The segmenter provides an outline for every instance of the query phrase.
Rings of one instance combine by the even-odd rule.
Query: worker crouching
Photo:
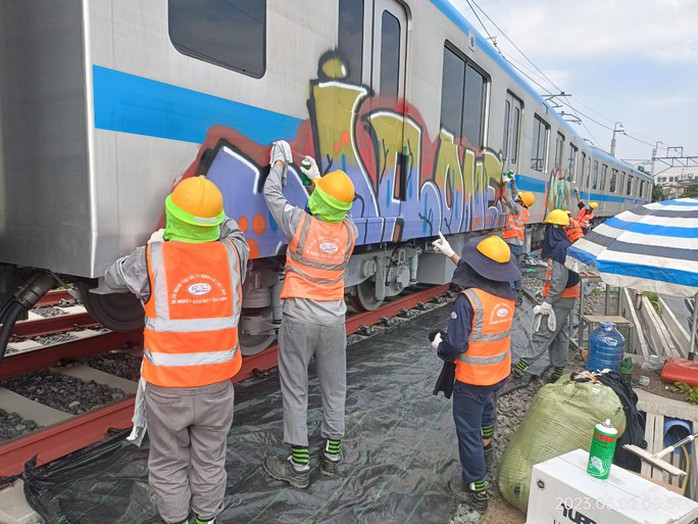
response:
[[[339,169],[321,177],[314,159],[306,157],[310,167],[301,169],[315,184],[305,210],[290,204],[281,192],[287,168],[292,161],[291,150],[285,141],[274,142],[271,151],[271,170],[265,182],[263,192],[271,214],[289,241],[281,297],[284,301],[282,321],[279,332],[279,369],[283,406],[283,440],[292,447],[289,458],[266,457],[262,466],[272,478],[284,481],[298,488],[308,487],[310,480],[310,451],[308,445],[307,415],[308,393],[308,365],[314,357],[318,377],[323,409],[323,417],[320,429],[324,443],[321,453],[321,472],[327,476],[337,476],[342,457],[341,442],[345,429],[346,368],[346,338],[344,288],[344,273],[355,244],[357,230],[348,213],[354,198],[354,187],[349,177]]]
[[[512,260],[509,246],[497,236],[488,237],[476,244],[467,244],[459,257],[442,235],[433,243],[435,250],[449,257],[457,266],[453,276],[453,283],[464,289],[455,299],[448,327],[444,336],[437,334],[432,342],[438,356],[447,363],[455,362],[455,381],[453,387],[453,414],[457,437],[462,474],[448,482],[449,491],[459,502],[467,504],[482,512],[487,509],[488,501],[485,478],[486,474],[486,456],[492,457],[495,414],[494,395],[501,389],[509,375],[511,365],[510,332],[514,315],[516,295],[508,283],[521,278],[521,273]]]
[[[159,513],[166,523],[189,522],[190,508],[194,511],[197,524],[212,523],[223,508],[226,483],[226,439],[233,420],[234,392],[231,379],[240,370],[242,358],[238,343],[238,326],[241,310],[242,288],[249,251],[246,241],[236,222],[225,217],[222,194],[212,182],[201,176],[183,179],[166,199],[166,227],[161,237],[155,233],[147,245],[118,260],[106,270],[105,283],[114,290],[132,292],[142,301],[145,309],[144,354],[134,427],[140,427],[138,407],[144,405],[150,444],[148,463],[150,485],[155,493]]]

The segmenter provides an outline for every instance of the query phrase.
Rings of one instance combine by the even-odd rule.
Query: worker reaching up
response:
[[[324,444],[321,454],[321,472],[327,476],[336,476],[342,458],[341,443],[345,428],[346,367],[346,341],[344,287],[344,273],[355,244],[357,230],[348,212],[354,199],[354,184],[343,171],[337,170],[321,176],[313,158],[305,157],[311,167],[300,169],[315,183],[305,210],[290,204],[282,192],[288,166],[293,160],[288,142],[278,141],[271,146],[271,170],[264,184],[263,193],[271,214],[289,241],[286,257],[285,278],[281,294],[284,300],[283,315],[279,333],[279,369],[283,408],[283,441],[291,446],[291,455],[282,459],[273,455],[266,457],[262,466],[270,476],[299,488],[308,487],[310,480],[310,453],[308,445],[307,413],[308,395],[308,366],[314,356],[322,401],[323,417],[320,429]]]
[[[514,314],[516,294],[508,284],[522,277],[511,256],[509,245],[496,236],[487,237],[476,244],[466,244],[460,257],[456,254],[446,239],[439,233],[440,238],[433,243],[434,249],[451,259],[456,266],[452,281],[464,290],[455,298],[446,334],[437,333],[431,343],[444,364],[455,363],[455,380],[453,386],[453,414],[457,437],[462,474],[448,482],[448,489],[458,502],[471,505],[481,512],[487,510],[488,500],[485,479],[487,457],[492,457],[495,413],[494,396],[509,376],[511,363],[510,334]]]
[[[166,227],[163,232],[156,232],[146,246],[137,248],[132,254],[117,260],[106,270],[105,283],[112,290],[133,292],[143,303],[145,312],[144,355],[134,417],[134,431],[128,439],[140,444],[146,424],[150,440],[148,463],[149,483],[154,492],[159,513],[166,523],[212,524],[223,508],[226,485],[226,441],[233,419],[234,391],[231,379],[241,369],[242,359],[238,341],[238,324],[241,312],[242,286],[246,272],[249,249],[242,232],[235,221],[225,216],[222,194],[214,184],[203,176],[184,178],[165,200]],[[145,409],[145,424],[141,419],[143,405]],[[190,508],[195,512],[195,519],[190,519]]]
[[[595,216],[594,212],[598,207],[598,203],[593,201],[592,201],[587,204],[581,199],[578,188],[574,188],[578,204],[579,211],[576,217],[577,220],[585,233],[590,229],[592,220]]]
[[[547,261],[546,279],[543,290],[543,303],[534,307],[534,325],[530,343],[513,369],[512,382],[505,387],[503,394],[529,383],[533,375],[527,373],[528,367],[548,350],[552,372],[548,378],[552,382],[561,377],[568,362],[569,339],[567,326],[576,301],[579,296],[579,276],[574,272],[566,268],[564,264],[568,248],[571,244],[564,230],[569,224],[569,218],[566,212],[560,209],[555,209],[548,214],[544,221],[547,224],[542,248],[541,257]]]
[[[530,207],[534,204],[535,200],[533,193],[525,191],[519,192],[516,186],[515,178],[504,176],[502,186],[502,199],[507,209],[505,224],[502,233],[502,237],[509,246],[512,259],[520,270],[520,257],[522,253]],[[517,293],[517,305],[522,304],[523,292],[520,278],[510,284]],[[509,191],[509,179],[511,187]]]
[[[584,237],[584,232],[579,222],[576,218],[571,218],[571,211],[567,210],[565,211],[569,218],[569,225],[565,229],[566,234],[569,241],[573,243],[580,238]]]

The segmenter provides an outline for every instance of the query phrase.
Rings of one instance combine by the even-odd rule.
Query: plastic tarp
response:
[[[540,389],[519,428],[511,439],[508,447],[502,457],[499,468],[499,488],[505,499],[523,512],[527,512],[532,469],[534,465],[576,449],[590,449],[591,442],[595,425],[609,418],[618,431],[620,436],[624,431],[626,422],[622,404],[613,390],[609,387],[599,383],[585,382],[569,382],[569,376],[564,376],[557,383],[547,385]]]
[[[343,443],[344,461],[339,479],[324,478],[319,470],[321,408],[317,381],[312,363],[308,415],[311,455],[311,486],[303,491],[269,478],[260,465],[267,454],[285,454],[289,449],[282,445],[282,405],[276,369],[263,378],[249,380],[236,385],[235,419],[228,440],[227,472],[228,478],[222,522],[249,523],[302,522],[393,522],[446,523],[457,506],[446,489],[446,480],[460,472],[450,400],[431,395],[442,364],[426,341],[430,330],[446,327],[451,309],[449,304],[382,333],[348,346],[347,428]],[[159,523],[153,494],[147,484],[147,440],[140,449],[125,442],[122,434],[49,464],[29,471],[25,476],[25,492],[30,503],[47,521],[65,524],[88,523]],[[512,338],[519,351],[527,342],[530,314],[520,309]]]

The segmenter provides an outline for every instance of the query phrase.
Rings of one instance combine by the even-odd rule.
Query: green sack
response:
[[[536,464],[577,449],[589,450],[595,426],[609,418],[617,430],[619,438],[625,430],[626,422],[622,404],[612,389],[602,384],[589,382],[581,383],[569,381],[568,377],[563,377],[556,383],[547,385],[541,388],[517,431],[513,435],[499,465],[498,481],[500,490],[505,499],[523,512],[527,512],[532,467]]]

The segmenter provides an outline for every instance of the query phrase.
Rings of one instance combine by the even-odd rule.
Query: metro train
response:
[[[358,309],[371,310],[414,283],[446,283],[453,267],[429,245],[440,230],[458,250],[468,237],[502,228],[501,172],[517,172],[518,187],[536,194],[526,238],[538,235],[547,210],[577,207],[570,189],[579,187],[583,198],[598,201],[600,218],[650,200],[652,178],[589,144],[498,53],[449,0],[98,0],[0,0],[0,288],[4,304],[21,303],[24,310],[55,283],[72,283],[90,312],[107,327],[118,330],[138,329],[143,319],[142,307],[132,295],[94,293],[99,278],[113,261],[145,243],[151,233],[162,225],[164,199],[179,178],[199,174],[209,176],[224,193],[226,211],[245,231],[253,257],[245,285],[240,335],[243,354],[254,354],[272,343],[278,326],[285,240],[270,215],[261,195],[272,140],[289,140],[297,163],[307,154],[314,156],[323,172],[341,167],[357,187],[351,212],[360,234],[346,274],[347,296]],[[285,192],[291,202],[303,206],[308,196],[297,165],[292,165]]]

